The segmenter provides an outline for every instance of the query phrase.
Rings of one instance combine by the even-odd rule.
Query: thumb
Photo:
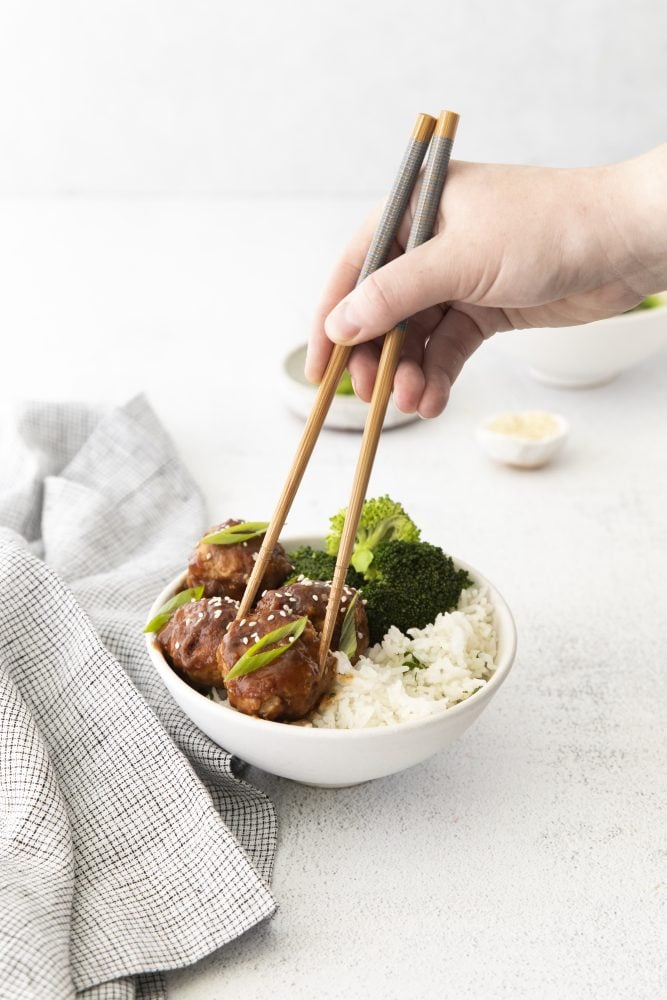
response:
[[[460,275],[453,272],[454,254],[445,253],[444,236],[437,236],[411,251],[399,257],[372,273],[340,302],[328,315],[324,325],[327,336],[335,342],[351,345],[373,339],[386,333],[402,320],[416,314],[429,307],[443,302],[461,298]]]

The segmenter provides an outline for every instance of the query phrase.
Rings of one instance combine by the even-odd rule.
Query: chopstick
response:
[[[320,669],[324,667],[336,620],[357,530],[383,423],[409,320],[404,320],[385,336],[369,411],[366,422],[343,529],[320,642]],[[438,119],[431,142],[416,210],[406,248],[407,253],[431,237],[448,168],[451,151],[459,119],[455,112],[442,111]]]
[[[299,486],[351,352],[352,348],[336,345],[333,350],[281,494],[268,527],[239,607],[237,618],[247,617]],[[411,136],[360,273],[357,284],[386,262],[397,234],[436,124],[436,119],[431,115],[419,114],[412,129]]]

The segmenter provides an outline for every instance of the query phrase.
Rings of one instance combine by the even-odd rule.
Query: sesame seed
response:
[[[222,611],[221,610],[217,610],[214,614],[214,618],[217,619],[222,615]]]
[[[198,616],[199,621],[200,620],[204,618],[204,613],[202,612],[200,612]]]
[[[366,599],[362,599],[362,603],[363,605],[367,605],[367,601]]]
[[[243,637],[242,640],[243,644],[245,644],[247,645],[249,641],[248,638],[249,637]]]
[[[177,651],[180,647],[180,642],[176,642],[175,644],[175,648]]]
[[[266,588],[265,590],[263,590],[261,595],[263,598],[266,594],[267,592]]]
[[[319,597],[315,594],[312,594],[312,598],[314,602],[318,602],[319,601]]]
[[[247,541],[244,541],[242,544],[242,545],[244,548],[247,547]]]
[[[292,603],[296,603],[297,599],[296,597],[290,595],[289,600]]]
[[[291,643],[295,641],[296,637],[294,636],[290,636],[289,638],[288,636],[288,641]]]
[[[251,636],[255,641],[259,641],[259,634],[256,632],[251,635]]]
[[[248,623],[250,628],[256,626],[257,622],[255,621],[251,621]]]
[[[255,562],[258,558],[259,553],[258,552],[254,552],[252,555],[253,562],[254,560]]]
[[[206,560],[211,560],[212,556],[212,553],[210,552],[209,551],[206,555]]]
[[[341,603],[345,603],[347,600],[347,595],[343,594],[341,597]]]
[[[244,619],[241,619],[240,623],[239,621],[239,626],[241,626],[245,625],[246,621],[245,617]]]
[[[271,621],[274,620],[275,616],[272,614],[267,617],[267,621]]]
[[[283,610],[290,612],[291,610],[290,605],[286,603],[282,605]]]
[[[278,613],[283,617],[286,617],[286,612],[282,610]]]

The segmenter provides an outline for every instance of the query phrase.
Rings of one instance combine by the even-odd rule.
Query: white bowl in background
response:
[[[282,400],[290,411],[304,420],[308,418],[314,401],[317,388],[306,379],[304,372],[306,346],[302,345],[292,351],[284,358],[281,371],[280,386]],[[363,431],[368,411],[369,405],[354,395],[335,395],[323,426],[330,429]],[[414,413],[408,414],[402,413],[390,398],[383,426],[389,428],[406,424],[418,420],[418,415]]]
[[[524,468],[539,468],[548,463],[562,447],[569,433],[569,424],[560,414],[550,412],[548,416],[552,418],[555,424],[554,432],[539,438],[528,438],[491,429],[490,425],[502,415],[498,414],[489,417],[477,428],[476,435],[479,444],[490,457],[499,462],[512,466]]]
[[[478,584],[485,583],[494,608],[498,647],[495,671],[487,684],[463,702],[427,719],[365,729],[343,730],[304,727],[260,719],[243,714],[227,705],[215,702],[186,684],[168,664],[152,634],[146,635],[148,653],[159,676],[177,703],[194,724],[216,743],[245,761],[270,773],[307,784],[332,788],[349,786],[395,773],[419,763],[445,747],[464,732],[484,710],[509,673],[516,651],[516,630],[510,610],[501,595],[478,571],[459,560],[455,560]],[[147,620],[153,617],[164,603],[184,586],[184,573],[164,587],[148,613]],[[323,546],[322,538],[284,538],[283,543],[288,551],[303,545]]]
[[[512,331],[498,334],[492,339],[497,349],[526,364],[531,374],[541,382],[563,388],[584,388],[605,384],[622,372],[644,361],[667,345],[667,297],[662,295],[664,305],[649,309],[641,309],[581,326]]]

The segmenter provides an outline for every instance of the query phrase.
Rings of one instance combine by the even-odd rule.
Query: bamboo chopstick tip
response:
[[[417,141],[422,141],[429,142],[436,126],[436,120],[432,115],[421,113],[418,117],[412,132],[412,138]]]
[[[452,140],[455,138],[456,133],[460,117],[458,113],[444,109],[440,114],[437,121],[434,132],[435,136]]]

